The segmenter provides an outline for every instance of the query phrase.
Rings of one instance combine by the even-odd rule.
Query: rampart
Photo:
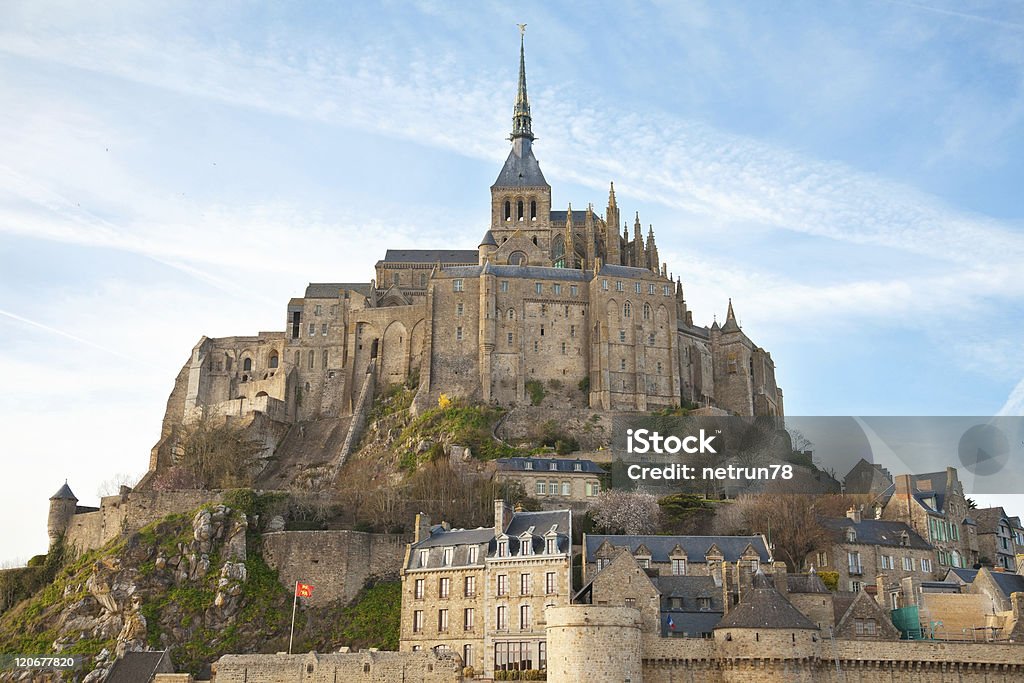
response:
[[[367,533],[347,530],[328,530],[324,531],[282,531],[263,534],[263,553],[267,563],[278,571],[281,582],[289,588],[297,581],[312,584],[314,588],[313,596],[307,601],[311,604],[324,604],[333,600],[351,600],[371,577],[397,577],[402,564],[406,543],[411,541],[411,537],[400,535]]]
[[[224,655],[213,666],[213,683],[292,683],[298,681],[305,683],[409,683],[413,681],[424,683],[458,683],[462,681],[461,661],[457,656],[427,652],[370,652],[322,654],[312,653],[297,655]]]

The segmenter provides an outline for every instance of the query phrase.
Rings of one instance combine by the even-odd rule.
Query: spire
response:
[[[727,321],[731,320],[735,321],[735,316],[733,307],[731,297],[729,299],[727,314]]]
[[[739,331],[740,328],[737,322],[731,299],[730,297],[727,313],[726,320],[722,328],[723,331]]]
[[[609,202],[609,206],[613,207],[617,207],[614,188],[614,184],[612,181],[610,184]]]
[[[513,127],[510,139],[514,141],[519,138],[525,138],[532,142],[535,138],[532,133],[530,109],[528,100],[525,67],[525,54],[524,39],[526,24],[519,24],[521,35],[520,66],[518,84],[518,89],[514,108]]]

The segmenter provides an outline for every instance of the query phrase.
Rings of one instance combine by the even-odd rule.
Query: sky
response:
[[[537,157],[553,190],[554,207],[605,207],[611,180],[622,212],[654,227],[660,254],[682,283],[697,324],[723,320],[730,296],[745,333],[772,353],[789,415],[1024,415],[1024,202],[1024,4],[1017,0],[964,2],[869,0],[843,2],[465,3],[421,2],[345,3],[57,2],[8,0],[0,5],[0,461],[0,563],[14,563],[46,550],[46,500],[67,480],[83,504],[95,504],[116,480],[144,473],[175,376],[199,338],[284,329],[286,303],[311,281],[368,281],[385,248],[475,248],[489,221],[489,189],[507,154],[517,72],[520,23],[526,23],[527,71]],[[1021,498],[981,502],[1005,502],[1022,515]]]

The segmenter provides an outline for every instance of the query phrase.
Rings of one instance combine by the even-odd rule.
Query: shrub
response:
[[[589,394],[590,388],[590,379],[589,374],[579,381],[578,387],[581,392],[585,394]]]
[[[530,398],[531,405],[538,406],[541,404],[546,394],[543,384],[537,380],[529,380],[525,382],[525,388]]]

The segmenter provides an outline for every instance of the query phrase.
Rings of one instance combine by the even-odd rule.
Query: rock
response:
[[[166,567],[168,562],[166,558],[161,556],[156,558],[154,565],[156,569],[161,570]]]
[[[234,521],[229,530],[226,545],[226,560],[236,562],[244,562],[246,558],[246,543],[247,521],[246,517],[243,513],[239,513],[239,518]]]
[[[210,568],[209,556],[204,553],[193,566],[190,576],[191,580],[197,580],[206,575]]]
[[[93,571],[86,583],[86,588],[103,608],[110,612],[116,612],[120,609],[111,593],[111,589],[109,581],[109,573],[101,563],[97,562],[94,566]]]
[[[416,450],[417,454],[424,453],[429,450],[433,443],[432,441],[426,439],[422,439],[417,445]]]
[[[275,515],[277,516],[272,517],[267,527],[267,532],[272,532],[283,531],[285,528],[285,521],[284,517],[280,515]]]

